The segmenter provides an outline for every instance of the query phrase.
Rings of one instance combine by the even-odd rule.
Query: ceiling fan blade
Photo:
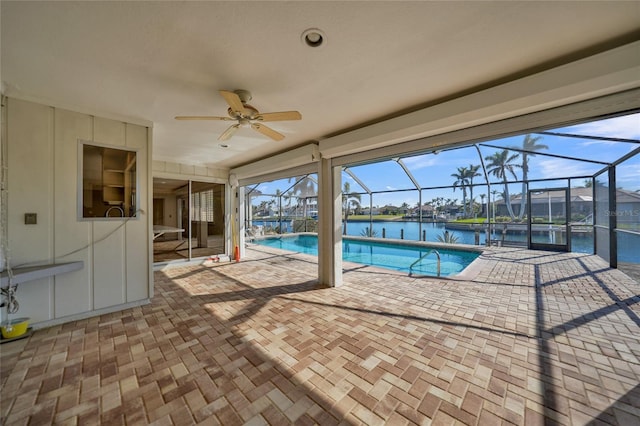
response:
[[[229,121],[233,120],[233,119],[229,117],[207,116],[176,116],[175,119],[178,120],[216,120]]]
[[[257,119],[265,122],[278,121],[301,120],[302,117],[299,111],[284,111],[282,112],[262,113],[257,116]]]
[[[218,140],[221,141],[225,141],[229,139],[233,136],[240,126],[240,124],[236,124],[231,126],[230,126],[226,131],[219,136]]]
[[[220,90],[220,94],[222,95],[232,111],[239,113],[244,114],[246,113],[245,109],[240,98],[236,93],[224,90]]]
[[[251,125],[252,129],[253,129],[270,138],[276,141],[280,141],[280,140],[284,139],[284,135],[283,135],[276,131],[264,125],[257,123],[252,123]]]

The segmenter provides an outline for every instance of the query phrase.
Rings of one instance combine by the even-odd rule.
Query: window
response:
[[[80,148],[81,170],[79,198],[79,218],[113,218],[134,217],[137,209],[137,182],[136,151],[91,144],[87,142],[80,142]]]

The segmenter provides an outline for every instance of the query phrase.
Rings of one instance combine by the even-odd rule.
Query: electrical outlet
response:
[[[33,225],[37,224],[37,213],[25,213],[24,221],[26,225]]]

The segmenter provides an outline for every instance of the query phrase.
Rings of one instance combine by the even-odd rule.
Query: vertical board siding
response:
[[[8,110],[8,161],[17,166],[8,168],[8,181],[9,185],[8,200],[9,211],[8,224],[9,250],[8,254],[9,260],[14,267],[33,262],[46,263],[52,261],[53,247],[52,206],[53,202],[52,185],[52,108],[27,102],[10,100]],[[16,295],[21,308],[15,315],[29,317],[41,317],[46,318],[52,315],[51,295],[53,291],[53,278],[44,278],[35,281],[30,285],[20,285]],[[37,224],[27,226],[24,222],[24,213],[37,213]]]
[[[92,310],[93,265],[90,246],[92,240],[91,223],[78,220],[78,139],[91,140],[93,125],[93,119],[87,115],[59,109],[55,109],[55,140],[54,144],[55,172],[54,206],[55,226],[55,254],[57,262],[84,261],[84,269],[55,277],[55,294],[54,299],[55,319]],[[81,248],[85,248],[71,255],[67,255]]]
[[[7,111],[9,182],[9,222],[10,248],[12,265],[28,262],[49,263],[83,260],[85,266],[81,270],[23,284],[18,288],[19,316],[28,316],[35,323],[78,315],[90,314],[95,310],[148,299],[151,287],[148,203],[150,138],[148,128],[10,98]],[[78,140],[94,141],[101,144],[134,148],[138,150],[137,166],[140,206],[146,212],[139,219],[123,220],[79,220],[78,215],[78,179],[79,169]],[[38,212],[38,225],[24,225],[25,212]]]
[[[94,282],[93,287],[94,309],[99,309],[114,306],[125,302],[125,280],[124,267],[125,263],[124,258],[125,249],[124,226],[117,229],[123,222],[118,220],[114,222],[105,222],[97,221],[93,222],[94,236],[94,249],[93,253],[94,259]]]
[[[11,223],[9,239],[13,264],[37,260],[50,261],[52,253],[51,207],[52,203],[52,175],[52,116],[50,108],[23,102],[13,102],[9,111],[9,119],[13,120],[8,129],[11,142],[8,147],[8,158],[20,167],[9,168],[9,182],[11,186],[9,193],[9,205],[15,207],[10,214]],[[27,211],[37,213],[37,225],[24,225],[24,215]]]
[[[125,235],[126,239],[126,301],[129,302],[150,297],[149,290],[149,266],[152,261],[148,250],[142,250],[138,248],[140,241],[148,241],[152,238],[149,234],[148,218],[152,217],[152,210],[148,203],[147,191],[140,191],[139,193],[137,209],[143,211],[138,213],[139,219],[132,219],[127,222]],[[137,189],[150,187],[148,176],[148,153],[146,149],[148,138],[148,132],[146,127],[126,124],[126,144],[128,148],[138,149],[137,154],[136,165],[138,176]]]
[[[94,310],[124,303],[126,291],[125,272],[125,229],[123,225],[124,219],[115,219],[107,221],[93,220],[93,228],[94,284]],[[94,117],[94,133],[93,138],[94,142],[124,147],[126,143],[126,124],[118,121]]]

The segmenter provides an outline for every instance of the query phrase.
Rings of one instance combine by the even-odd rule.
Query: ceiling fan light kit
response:
[[[240,127],[246,128],[250,128],[276,141],[284,140],[284,135],[259,122],[301,120],[302,116],[298,111],[285,111],[269,113],[260,113],[257,108],[246,103],[252,99],[250,91],[238,89],[232,92],[224,90],[220,90],[221,95],[229,106],[227,112],[229,117],[205,116],[176,116],[175,119],[180,120],[208,120],[231,121],[237,121],[237,124],[233,124],[222,133],[217,140],[221,141],[225,141],[231,138]]]

